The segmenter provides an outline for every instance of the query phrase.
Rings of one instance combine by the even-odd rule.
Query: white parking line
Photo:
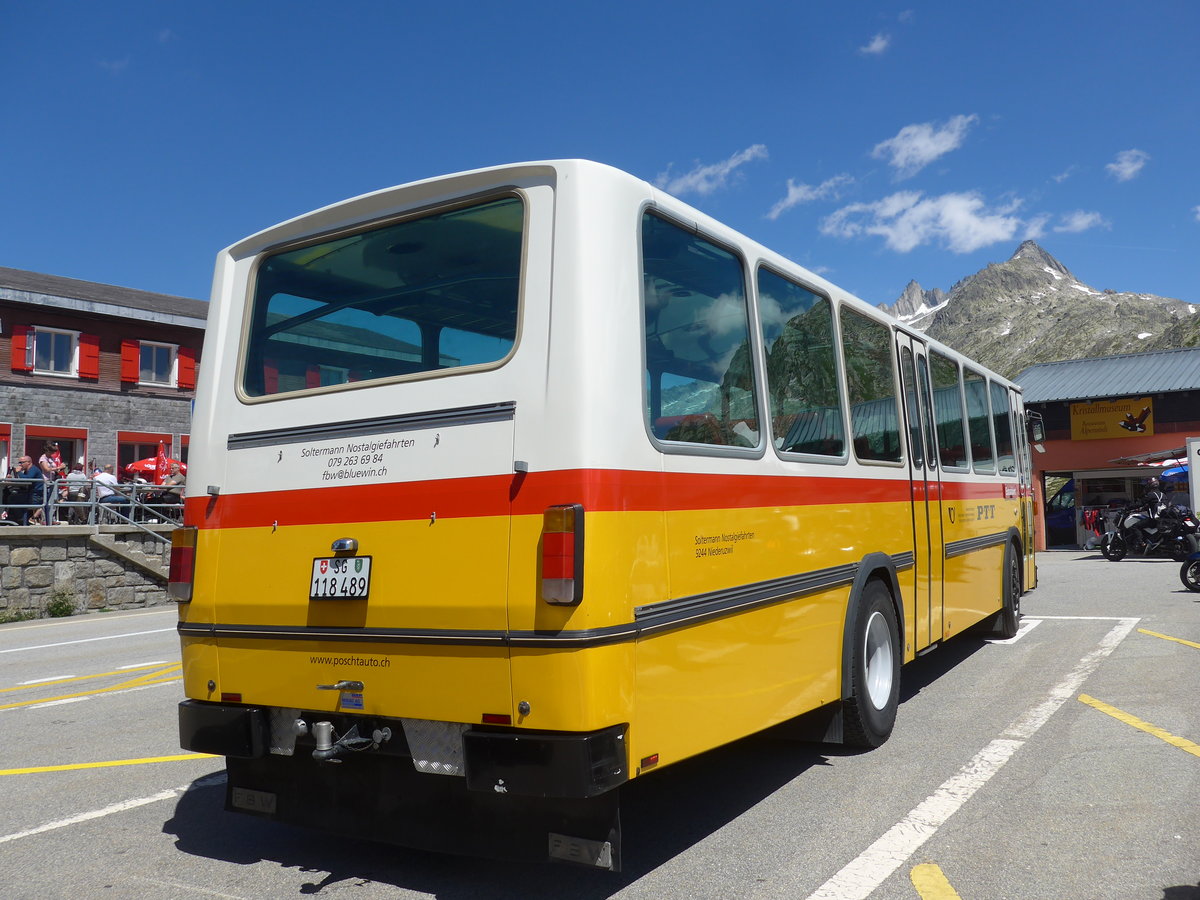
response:
[[[1134,628],[1139,618],[1121,618],[1092,652],[1083,657],[1067,677],[1052,688],[1045,699],[1025,712],[954,775],[862,853],[809,896],[808,900],[864,900],[896,870],[990,779],[1067,700],[1071,698],[1088,677]],[[1049,618],[1091,618],[1113,621],[1112,617],[1044,617]]]
[[[25,686],[34,685],[46,682],[62,680],[77,677],[73,675],[58,675],[21,682],[16,686]]]
[[[1023,619],[1017,633],[1012,638],[1006,639],[988,639],[987,643],[1007,645],[1016,643],[1036,627],[1041,624],[1042,619],[1031,619],[1027,618]]]
[[[156,661],[143,662],[116,667],[116,671],[120,671],[137,668],[146,667],[154,665],[164,665],[171,664],[167,661],[163,661],[160,660]]]
[[[227,776],[223,771],[202,778],[190,785],[185,785],[145,797],[123,801],[100,809],[87,812],[64,819],[58,820],[21,832],[0,836],[0,844],[86,822],[131,809],[178,797],[191,790],[225,783]]]
[[[139,612],[132,612],[121,615],[83,615],[66,618],[56,618],[50,621],[41,621],[30,624],[20,624],[4,626],[0,634],[6,634],[11,632],[32,629],[78,625],[101,624],[107,622],[130,618],[135,618],[172,613],[177,616],[177,609],[162,607]]]
[[[11,648],[0,650],[1,654],[43,649],[69,645],[139,636],[159,633],[177,631],[174,627],[139,632],[110,635],[39,645]]]
[[[22,708],[29,710],[44,709],[50,707],[85,701],[91,699],[90,697],[71,697],[28,706]]]

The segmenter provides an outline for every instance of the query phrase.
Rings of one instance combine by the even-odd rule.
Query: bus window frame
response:
[[[761,349],[762,382],[761,387],[762,399],[767,420],[771,418],[769,375],[766,366],[767,351],[763,336],[758,288],[760,271],[765,271],[782,280],[793,284],[826,301],[829,310],[837,395],[842,429],[843,449],[840,456],[786,451],[775,447],[772,424],[768,421],[767,426],[772,429],[772,436],[766,439],[776,457],[785,462],[845,466],[849,464],[851,457],[851,442],[844,354],[841,339],[839,304],[830,294],[784,272],[782,269],[761,258],[754,263],[752,283],[754,291],[752,305],[757,339]],[[760,430],[765,436],[766,428]]]
[[[234,372],[234,393],[239,403],[249,406],[277,401],[364,389],[370,389],[392,384],[443,378],[496,370],[507,364],[517,353],[523,336],[529,271],[532,214],[535,201],[527,189],[513,185],[506,185],[455,198],[449,201],[440,201],[346,226],[340,226],[300,238],[267,245],[254,253],[242,303],[242,317],[237,348],[237,360]],[[245,392],[245,379],[249,358],[249,344],[256,304],[255,299],[259,271],[266,260],[273,256],[431,216],[482,205],[507,198],[517,198],[522,205],[521,246],[519,264],[515,331],[509,352],[495,361],[442,369],[436,369],[331,385],[324,385],[255,396]],[[549,217],[553,219],[554,185],[547,183],[551,191]]]
[[[960,362],[960,376],[962,384],[963,398],[967,413],[967,427],[969,433],[971,420],[970,411],[970,401],[967,395],[967,371],[975,377],[970,380],[981,382],[984,412],[991,453],[990,458],[990,468],[983,468],[975,457],[973,435],[967,445],[971,460],[971,470],[974,474],[982,476],[996,476],[998,472],[996,445],[991,408],[990,380],[986,374],[971,366]]]
[[[844,336],[842,326],[842,312],[848,312],[875,324],[882,325],[887,333],[886,347],[890,361],[890,371],[893,387],[891,397],[895,413],[896,434],[900,456],[896,460],[861,458],[854,448],[854,424],[849,393],[850,388],[848,375],[845,376],[846,404],[845,412],[848,426],[847,439],[849,450],[857,464],[867,466],[879,466],[887,468],[900,469],[908,465],[909,454],[907,450],[905,415],[902,405],[900,378],[900,364],[896,346],[898,331],[894,325],[850,304],[839,303],[837,310],[839,341],[839,355],[843,369],[846,365]]]
[[[941,458],[942,446],[942,435],[935,405],[932,409],[931,419],[937,441],[939,468],[944,472],[950,473],[973,474],[969,437],[969,425],[967,420],[962,371],[962,360],[957,354],[953,355],[938,347],[929,347],[928,356],[931,361],[934,355],[952,363],[955,369],[960,425],[963,437],[963,446],[966,465],[961,466],[948,464]],[[929,363],[931,400],[936,401],[937,388],[933,381],[933,363]]]
[[[638,282],[638,338],[641,390],[639,401],[643,426],[647,438],[654,448],[666,455],[753,459],[762,459],[766,453],[767,438],[764,430],[765,372],[758,330],[757,297],[750,275],[753,269],[748,258],[741,248],[716,236],[696,223],[679,217],[655,202],[647,200],[638,207],[635,223]],[[746,312],[746,326],[755,383],[752,394],[759,427],[757,444],[751,447],[742,447],[681,441],[667,441],[654,434],[647,394],[648,365],[645,327],[646,319],[645,260],[643,222],[648,212],[686,233],[711,243],[737,260],[740,266]]]

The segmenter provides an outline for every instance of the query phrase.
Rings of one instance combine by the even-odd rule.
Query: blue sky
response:
[[[217,250],[263,227],[340,199],[433,175],[522,160],[583,157],[615,165],[660,186],[873,303],[894,301],[910,279],[944,289],[1033,238],[1092,286],[1200,300],[1200,4],[1192,2],[923,2],[627,3],[301,2],[69,2],[0,4],[0,265],[205,299]]]

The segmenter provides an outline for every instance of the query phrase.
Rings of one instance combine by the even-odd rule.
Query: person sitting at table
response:
[[[94,476],[93,481],[95,486],[97,501],[102,504],[128,506],[130,502],[128,497],[120,492],[119,483],[114,473],[114,465],[106,464],[100,474]]]
[[[65,499],[69,504],[79,504],[84,503],[88,500],[90,493],[90,485],[82,463],[75,463],[63,481],[66,490]],[[88,516],[87,508],[71,505],[68,517],[71,524],[86,524]]]
[[[170,474],[163,480],[164,496],[169,502],[182,503],[185,491],[186,477],[182,472],[180,464],[176,462],[170,462]]]

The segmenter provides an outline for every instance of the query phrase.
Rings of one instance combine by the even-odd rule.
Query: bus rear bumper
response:
[[[186,700],[179,707],[180,737],[183,748],[227,757],[226,809],[347,835],[427,850],[508,859],[566,861],[615,870],[620,868],[619,786],[628,780],[624,725],[586,733],[537,732],[467,727],[462,736],[464,772],[461,776],[417,771],[405,742],[402,719],[333,716],[339,734],[357,722],[361,734],[389,726],[397,736],[375,752],[351,752],[332,762],[314,758],[311,738],[298,740],[291,756],[271,752],[270,711],[264,708]]]

